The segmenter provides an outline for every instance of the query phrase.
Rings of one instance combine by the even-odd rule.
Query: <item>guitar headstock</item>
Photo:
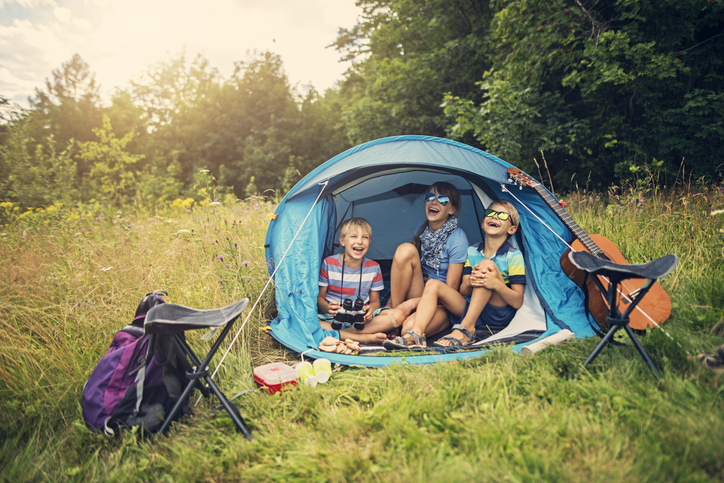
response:
[[[522,189],[522,187],[533,188],[541,184],[520,170],[516,168],[509,168],[507,172],[509,177],[509,180],[517,185]]]

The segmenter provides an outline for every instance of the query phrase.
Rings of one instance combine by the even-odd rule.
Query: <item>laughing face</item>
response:
[[[493,210],[494,212],[489,216],[485,216],[481,226],[487,237],[488,236],[503,236],[508,237],[517,231],[517,226],[512,225],[510,215],[506,212],[504,207],[496,204],[491,204],[487,211]],[[500,217],[507,218],[501,221]]]
[[[341,246],[343,246],[345,250],[345,260],[349,259],[362,260],[364,256],[367,252],[370,246],[371,238],[368,232],[362,228],[354,226],[349,229],[345,236],[339,239]]]
[[[456,207],[454,207],[447,197],[443,197],[444,200],[447,200],[444,205],[439,199],[441,195],[433,191],[436,197],[430,201],[426,201],[425,204],[426,216],[429,222],[433,226],[442,226],[448,219],[452,215],[456,212]]]

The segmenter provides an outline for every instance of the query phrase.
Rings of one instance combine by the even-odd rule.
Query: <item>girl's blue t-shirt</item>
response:
[[[440,266],[437,270],[427,265],[425,259],[421,258],[421,263],[423,275],[430,279],[434,279],[446,282],[448,268],[450,263],[459,263],[464,264],[467,259],[467,252],[469,244],[467,237],[463,229],[459,227],[447,238],[445,247],[442,254]],[[416,228],[415,233],[419,230],[422,224]]]

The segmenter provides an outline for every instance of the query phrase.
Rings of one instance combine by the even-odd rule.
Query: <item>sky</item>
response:
[[[105,105],[117,88],[126,89],[130,80],[139,78],[151,65],[186,54],[189,60],[202,53],[226,80],[231,76],[235,61],[249,60],[254,50],[261,52],[268,50],[280,56],[291,85],[312,84],[320,93],[342,79],[348,64],[339,62],[340,54],[328,45],[335,41],[339,27],[353,28],[361,11],[351,0],[0,0],[0,95],[24,107],[28,105],[27,98],[34,95],[36,87],[43,88],[47,79],[77,52],[94,72]]]

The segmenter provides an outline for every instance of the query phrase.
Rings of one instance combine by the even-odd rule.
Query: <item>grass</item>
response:
[[[247,296],[254,302],[268,280],[263,245],[271,204],[258,199],[146,211],[123,212],[59,207],[22,216],[6,210],[0,240],[0,433],[0,479],[7,481],[421,481],[720,481],[724,479],[724,406],[721,377],[691,361],[689,356],[724,344],[724,214],[710,215],[724,207],[724,196],[718,186],[683,186],[667,190],[615,188],[604,194],[577,192],[564,197],[569,212],[586,231],[611,238],[631,263],[643,262],[674,251],[682,258],[676,271],[661,281],[675,304],[664,331],[652,330],[640,339],[665,376],[658,382],[632,347],[607,348],[583,374],[573,378],[598,339],[581,340],[550,348],[529,359],[501,349],[482,359],[425,366],[396,365],[381,369],[336,367],[330,383],[271,396],[255,391],[235,400],[256,439],[247,442],[223,413],[214,416],[207,401],[200,402],[195,416],[173,426],[168,436],[145,437],[130,431],[110,440],[84,428],[80,406],[82,387],[115,331],[129,321],[144,292],[166,288],[171,302],[202,308],[220,307]],[[297,358],[257,328],[274,315],[273,291],[267,289],[216,378],[227,395],[256,388],[251,377],[252,367],[274,361],[291,362]],[[203,345],[196,334],[190,336],[194,345]]]

